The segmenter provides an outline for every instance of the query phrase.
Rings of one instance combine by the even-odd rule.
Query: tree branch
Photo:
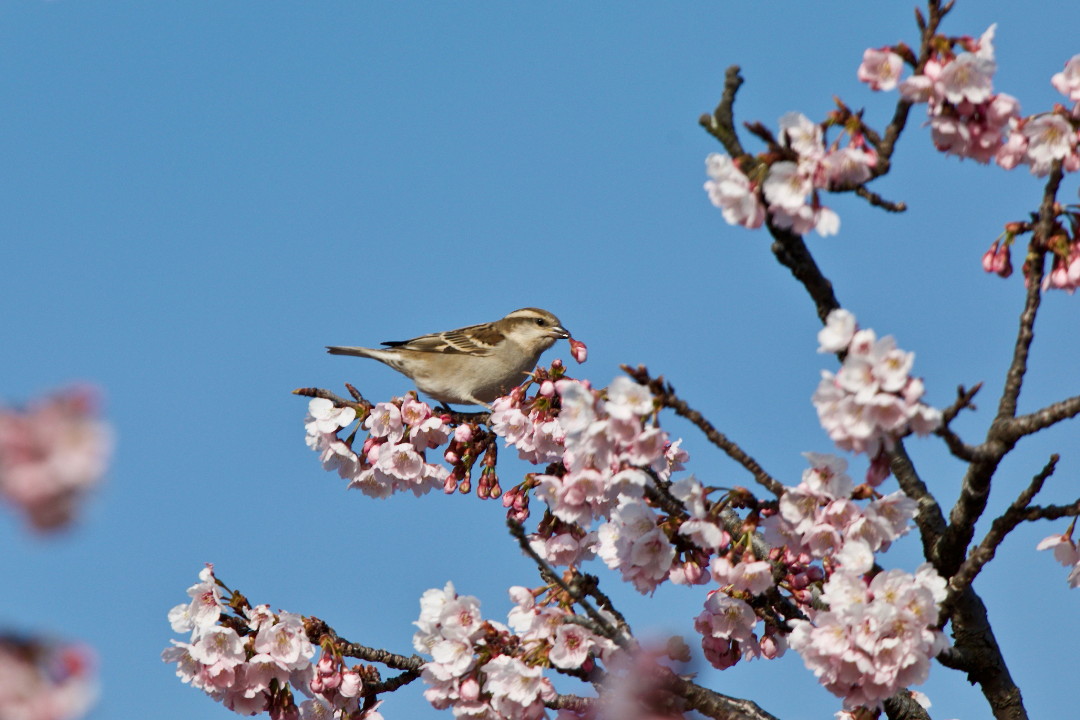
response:
[[[747,155],[738,138],[734,125],[733,105],[737,91],[743,82],[738,65],[732,65],[727,68],[725,75],[725,84],[721,100],[711,115],[706,114],[701,116],[699,122],[703,128],[721,142],[725,149],[732,158],[738,158]]]
[[[697,426],[705,435],[708,440],[751,473],[756,481],[776,497],[780,497],[784,490],[784,486],[763,469],[759,464],[736,444],[719,431],[699,412],[691,408],[685,401],[678,397],[672,385],[664,382],[662,377],[652,379],[644,365],[632,368],[625,364],[620,367],[639,383],[650,388],[663,407],[668,407]]]
[[[1080,414],[1080,396],[1074,396],[1052,404],[1035,412],[1017,417],[1005,425],[1005,431],[1018,438],[1023,436],[1030,435],[1064,420],[1072,418]]]
[[[899,691],[884,701],[884,709],[889,720],[931,720],[925,708],[917,702],[909,690],[904,689]]]
[[[1048,462],[1003,514],[994,520],[989,531],[977,547],[972,550],[968,557],[949,581],[949,594],[943,606],[948,608],[953,598],[970,585],[981,570],[995,555],[998,547],[1008,534],[1026,518],[1026,513],[1033,498],[1041,489],[1046,480],[1054,471],[1059,458],[1058,454],[1053,454]]]
[[[596,626],[597,633],[627,648],[631,647],[633,637],[628,624],[620,613],[613,612],[613,616],[617,619],[618,626],[613,626],[610,620],[598,612],[585,598],[582,586],[578,583],[567,583],[530,545],[522,524],[511,518],[507,518],[507,525],[511,534],[517,541],[523,552],[533,560],[545,582],[557,586],[569,597],[582,608],[588,617]],[[580,575],[575,571],[575,579],[581,579]],[[603,596],[609,604],[610,600]]]
[[[998,420],[1015,417],[1017,404],[1027,366],[1030,347],[1034,337],[1034,325],[1041,298],[1041,285],[1046,251],[1045,247],[1052,233],[1056,216],[1054,208],[1056,197],[1063,175],[1061,160],[1056,160],[1048,177],[1038,215],[1038,219],[1025,265],[1027,289],[1026,303],[1020,318],[1020,325],[1014,349],[1013,359],[1007,372],[1004,392],[999,404]]]

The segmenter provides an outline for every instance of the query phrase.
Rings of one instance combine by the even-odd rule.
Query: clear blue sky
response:
[[[522,305],[552,309],[592,350],[583,374],[605,385],[625,361],[664,374],[689,401],[785,482],[797,482],[806,450],[830,451],[809,400],[821,370],[835,362],[815,353],[817,322],[807,296],[770,257],[767,235],[726,226],[703,192],[705,154],[719,148],[696,124],[719,98],[725,66],[740,63],[747,81],[735,106],[740,119],[770,124],[790,109],[821,119],[837,93],[882,126],[895,97],[871,94],[854,78],[863,48],[916,38],[910,3],[423,3],[7,0],[0,5],[0,328],[0,397],[21,401],[77,378],[101,383],[120,440],[110,478],[77,527],[59,539],[31,539],[2,517],[0,626],[84,639],[100,651],[104,695],[92,718],[226,718],[234,715],[179,682],[158,657],[172,635],[165,617],[206,560],[253,601],[324,618],[350,639],[407,653],[420,592],[452,579],[494,618],[505,619],[507,585],[534,583],[533,571],[504,534],[501,506],[461,497],[366,499],[323,471],[303,443],[304,400],[289,395],[295,386],[356,384],[373,400],[409,390],[402,377],[372,362],[325,355],[326,344],[371,344],[495,318]],[[1040,185],[1022,170],[1010,173],[936,155],[916,113],[896,157],[896,171],[874,188],[912,207],[903,217],[870,210],[850,196],[832,201],[843,221],[839,237],[809,240],[840,299],[862,322],[914,352],[932,404],[950,403],[957,385],[985,381],[981,411],[957,425],[968,440],[978,440],[1000,387],[1021,303],[1021,283],[984,276],[978,259],[1004,224],[1036,208]],[[1020,529],[977,582],[1033,718],[1074,714],[1075,688],[1060,681],[1080,645],[1079,595],[1066,589],[1063,570],[1033,545],[1062,524]],[[1048,80],[1079,47],[1080,5],[1060,0],[1027,12],[1019,3],[961,1],[945,30],[976,35],[997,21],[998,88],[1018,96],[1028,113],[1060,100]],[[721,692],[751,697],[784,719],[829,718],[839,706],[791,656],[776,663],[754,663],[705,677]],[[1079,298],[1057,293],[1044,303],[1023,410],[1076,393]],[[1066,502],[1079,494],[1080,433],[1075,422],[1028,443],[1002,469],[992,507],[1003,508],[1056,449],[1064,455],[1043,502]],[[630,594],[620,600],[638,629],[691,633],[703,591],[666,587],[652,604]],[[928,686],[936,718],[988,718],[982,699],[957,674],[937,667]],[[710,485],[750,484],[749,478],[682,424],[665,421],[692,452],[692,470]],[[932,439],[910,445],[930,487],[951,505],[960,471]],[[414,688],[389,697],[386,718],[435,718]],[[882,559],[911,570],[919,560],[910,539]],[[1061,196],[1076,201],[1073,177]]]

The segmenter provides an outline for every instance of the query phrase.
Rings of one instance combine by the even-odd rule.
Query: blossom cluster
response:
[[[175,633],[191,632],[188,641],[171,640],[173,646],[162,652],[162,661],[177,664],[176,674],[183,682],[201,690],[239,715],[252,715],[266,711],[276,720],[381,720],[381,715],[372,708],[362,709],[358,703],[364,689],[359,667],[347,668],[339,655],[325,649],[317,663],[313,661],[317,648],[309,641],[302,616],[286,612],[272,613],[268,605],[249,606],[244,600],[241,616],[225,617],[231,606],[223,599],[223,587],[208,564],[199,574],[199,582],[189,588],[190,602],[178,605],[169,612],[169,619]],[[289,686],[309,697],[297,706]]]
[[[305,426],[308,446],[320,454],[320,459],[326,469],[336,472],[353,487],[372,497],[385,498],[396,492],[411,491],[418,496],[446,485],[451,472],[440,464],[428,462],[425,451],[444,445],[451,435],[447,417],[433,414],[430,406],[410,395],[402,399],[375,404],[363,420],[363,427],[369,433],[360,453],[354,452],[350,443],[339,438],[338,433],[356,420],[356,411],[351,407],[336,407],[332,401],[317,397],[310,401]]]
[[[1047,175],[1055,161],[1061,161],[1068,172],[1080,169],[1077,131],[1080,126],[1080,103],[1070,110],[1062,107],[1025,118],[1020,116],[1020,103],[1011,95],[993,92],[993,76],[997,68],[993,44],[995,29],[993,24],[979,39],[964,37],[932,46],[936,48],[920,72],[899,80],[904,61],[895,48],[866,49],[858,73],[859,79],[875,90],[897,89],[910,102],[927,104],[933,142],[940,151],[985,163],[993,160],[1007,170],[1026,164],[1034,175]],[[1070,59],[1063,70],[1052,77],[1051,84],[1074,103],[1080,102],[1080,54]]]
[[[925,681],[931,660],[946,646],[943,634],[936,628],[940,604],[945,598],[945,581],[926,563],[913,575],[895,569],[873,575],[874,553],[883,551],[909,530],[918,505],[900,491],[883,496],[865,486],[856,487],[848,474],[846,461],[835,456],[806,453],[810,464],[798,486],[786,489],[775,512],[761,522],[765,540],[773,546],[770,558],[786,571],[781,581],[807,618],[789,618],[793,630],[786,640],[825,687],[844,700],[845,707],[876,707],[898,689]],[[752,608],[735,597],[723,599],[718,593],[711,596],[711,635],[702,632],[706,657],[720,668],[738,661],[738,652],[757,651],[757,639],[750,634],[757,619]],[[726,591],[761,592],[765,579],[756,587],[729,570]],[[716,614],[726,619],[718,638]],[[713,561],[714,575],[722,577],[717,559]],[[762,640],[760,644],[762,654],[773,648]],[[863,506],[856,500],[870,497]]]
[[[543,675],[544,668],[550,666],[566,670],[589,670],[597,658],[614,651],[614,644],[581,626],[567,622],[573,613],[556,605],[538,603],[536,594],[524,587],[511,587],[510,597],[515,606],[509,613],[508,626],[481,618],[479,601],[475,597],[458,595],[451,582],[442,589],[430,589],[423,594],[413,642],[416,650],[433,658],[423,666],[422,676],[428,686],[424,697],[437,709],[452,708],[455,717],[530,720],[546,717],[544,703],[556,697],[550,680]]]
[[[778,547],[782,546],[791,555],[818,560],[828,559],[830,567],[841,567],[850,573],[860,574],[872,570],[874,553],[886,551],[895,540],[907,533],[917,512],[917,503],[899,490],[884,496],[875,494],[864,506],[855,501],[856,489],[847,471],[847,461],[836,456],[813,453],[805,453],[811,465],[803,474],[802,480],[796,487],[788,487],[779,501],[779,512],[765,519],[762,524],[766,541]],[[810,597],[796,592],[796,599],[809,603]],[[796,580],[796,588],[805,587],[807,583]]]
[[[1054,558],[1062,565],[1070,569],[1067,578],[1069,586],[1075,588],[1080,586],[1080,549],[1072,538],[1072,526],[1070,526],[1069,531],[1063,534],[1051,535],[1040,542],[1037,546],[1037,550],[1053,549]]]
[[[1080,288],[1080,205],[1063,206],[1058,205],[1056,209],[1059,215],[1049,237],[1041,246],[1051,253],[1051,268],[1042,279],[1042,289],[1061,289],[1071,294]],[[1002,277],[1008,277],[1012,271],[1010,248],[1018,235],[1034,231],[1034,224],[1029,222],[1008,222],[1002,237],[997,238],[983,256],[982,263],[985,271],[995,273]],[[1028,275],[1028,263],[1024,263],[1025,280]]]
[[[870,180],[878,155],[859,132],[850,133],[847,144],[841,147],[838,141],[826,146],[822,127],[798,112],[790,112],[780,118],[779,152],[760,157],[759,161],[766,163],[764,177],[753,179],[747,175],[741,163],[724,154],[712,153],[706,159],[706,171],[710,178],[704,186],[711,202],[722,211],[723,218],[730,224],[754,228],[762,226],[767,213],[775,225],[802,235],[812,229],[822,236],[837,234],[840,220],[835,212],[821,204],[818,191],[854,185]]]
[[[792,620],[793,629],[788,638],[789,645],[801,655],[807,667],[829,691],[842,698],[846,708],[862,707],[875,708],[900,689],[926,680],[932,659],[948,646],[944,636],[936,627],[940,604],[946,596],[946,582],[925,562],[912,575],[901,570],[882,571],[869,580],[865,576],[845,570],[835,571],[824,584],[821,598],[829,610],[807,609],[810,620]]]
[[[24,513],[31,526],[40,531],[56,530],[71,524],[88,492],[99,484],[106,470],[112,447],[112,432],[109,426],[97,416],[97,395],[88,387],[75,387],[21,409],[0,408],[0,496]]]
[[[887,550],[893,541],[908,532],[917,508],[915,503],[900,492],[884,496],[874,495],[864,506],[856,502],[856,497],[866,497],[846,473],[847,461],[834,456],[806,453],[810,464],[798,486],[786,488],[774,512],[770,510],[759,524],[766,542],[772,545],[767,561],[729,553],[712,558],[709,567],[711,577],[720,587],[709,592],[703,612],[694,620],[707,661],[721,670],[743,659],[774,658],[782,654],[788,645],[762,603],[752,601],[777,587],[784,587],[800,608],[811,608],[814,597],[813,587],[835,570],[857,575],[871,570],[875,552]],[[759,634],[758,625],[765,620],[765,629]]]
[[[648,420],[657,407],[649,389],[625,376],[616,378],[604,391],[596,391],[586,383],[566,378],[542,383],[534,399],[517,392],[495,401],[491,429],[533,463],[557,463],[558,471],[534,475],[522,486],[505,494],[504,503],[512,509],[525,507],[525,488],[533,488],[536,497],[546,502],[554,521],[546,524],[547,534],[540,543],[534,536],[533,548],[553,564],[576,565],[596,552],[610,568],[617,570],[641,592],[649,592],[669,577],[677,553],[660,523],[661,517],[644,501],[645,489],[655,479],[666,482],[687,456],[677,442],[670,442],[667,434]],[[596,520],[605,520],[594,533],[584,534]]]
[[[864,451],[873,459],[894,446],[896,440],[910,432],[925,435],[937,429],[941,422],[941,412],[920,402],[925,388],[921,380],[910,375],[915,354],[898,349],[891,335],[880,338],[870,329],[858,329],[854,315],[838,308],[828,315],[825,327],[819,332],[820,353],[846,353],[842,366],[837,374],[822,370],[822,379],[812,398],[821,424],[839,448],[859,453]],[[880,472],[876,476],[877,483],[885,477]],[[880,464],[871,470],[880,471]]]
[[[993,41],[996,26],[992,26],[979,38],[962,37],[931,45],[934,50],[920,72],[899,80],[904,62],[899,48],[866,49],[857,76],[875,90],[899,89],[902,96],[913,103],[927,103],[933,142],[940,151],[985,163],[992,160],[1007,170],[1026,164],[1035,176],[1047,176],[1056,162],[1067,172],[1080,171],[1080,55],[1074,55],[1051,79],[1051,85],[1074,104],[1070,109],[1058,104],[1050,111],[1021,117],[1019,101],[1007,94],[993,92],[993,76],[996,70]],[[1054,256],[1052,268],[1044,280],[1044,287],[1074,291],[1080,287],[1080,239],[1073,220],[1073,232],[1061,235],[1063,241],[1047,244]],[[1007,278],[1013,270],[1010,256],[1011,232],[1004,242],[996,241],[982,257],[983,269]]]
[[[40,640],[11,637],[0,637],[0,718],[15,720],[74,720],[85,715],[97,697],[97,685],[94,678],[92,653],[84,646],[52,643]]]
[[[750,660],[759,657],[774,659],[783,655],[787,647],[787,639],[777,631],[777,625],[768,625],[760,638],[755,630],[760,620],[754,609],[745,599],[731,595],[733,589],[738,593],[739,585],[725,582],[730,578],[719,572],[715,574],[720,583],[726,583],[726,588],[711,590],[706,597],[703,611],[694,620],[694,628],[702,637],[702,649],[706,659],[713,667],[723,670],[734,665],[742,659]],[[741,574],[742,570],[738,565],[733,567],[723,558],[712,561],[714,565],[725,563],[733,569],[733,575]],[[768,576],[768,582],[757,594],[772,586],[772,579]],[[770,564],[763,560],[745,565]]]

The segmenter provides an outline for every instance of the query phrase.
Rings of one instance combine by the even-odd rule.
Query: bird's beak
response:
[[[560,325],[556,325],[549,330],[548,336],[558,339],[566,339],[571,337],[571,333]]]

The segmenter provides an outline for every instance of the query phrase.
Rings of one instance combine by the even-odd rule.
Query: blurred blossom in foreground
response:
[[[92,671],[93,655],[85,646],[50,644],[36,640],[0,637],[0,718],[17,720],[70,720],[84,716],[96,698],[97,690]]]
[[[100,481],[106,470],[113,443],[112,429],[97,416],[98,396],[91,387],[77,386],[36,401],[23,409],[0,407],[0,497],[25,514],[27,521],[38,531],[54,531],[67,526],[75,519],[81,501]]]

